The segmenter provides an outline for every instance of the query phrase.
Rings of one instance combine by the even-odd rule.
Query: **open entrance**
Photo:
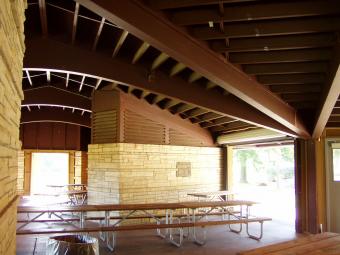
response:
[[[38,153],[32,153],[31,178],[31,194],[44,194],[49,193],[51,185],[64,185],[68,184],[69,180],[69,153]]]
[[[238,199],[252,200],[260,203],[252,207],[252,212],[257,215],[262,215],[270,217],[277,222],[294,228],[295,220],[295,192],[294,169],[294,145],[286,145],[282,146],[233,148],[233,164],[232,185]]]

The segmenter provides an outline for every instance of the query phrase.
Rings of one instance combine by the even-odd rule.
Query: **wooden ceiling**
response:
[[[337,35],[340,28],[340,1],[284,1],[242,0],[216,1],[208,0],[150,0],[140,3],[147,8],[152,8],[158,15],[163,16],[186,33],[202,42],[236,67],[250,76],[297,110],[309,132],[313,130],[319,110],[329,89],[338,63],[336,48],[339,43]],[[222,85],[215,82],[185,65],[163,51],[156,48],[105,18],[94,10],[90,10],[77,2],[64,0],[29,0],[25,23],[26,44],[30,44],[36,38],[42,38],[62,43],[70,47],[69,55],[65,50],[64,59],[71,55],[73,48],[93,53],[98,60],[109,58],[127,68],[135,66],[146,72],[148,83],[158,82],[160,76],[166,80],[158,86],[127,82],[123,79],[114,79],[108,75],[96,75],[95,71],[83,72],[59,67],[31,65],[31,61],[25,61],[23,85],[24,90],[42,86],[55,86],[90,98],[93,91],[111,83],[118,89],[148,102],[210,130],[213,135],[244,130],[261,126],[267,127],[296,136],[298,135],[256,109],[238,99]],[[336,107],[327,125],[336,127],[340,121]],[[173,91],[164,89],[160,86],[173,83]],[[190,100],[190,89],[197,98]],[[95,70],[98,66],[94,65],[87,68]],[[29,110],[40,110],[36,105]],[[52,54],[41,50],[41,54]],[[27,105],[24,111],[29,111]],[[185,90],[189,90],[185,97]],[[215,101],[215,105],[209,101]]]

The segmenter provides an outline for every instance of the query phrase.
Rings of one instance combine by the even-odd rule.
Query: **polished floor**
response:
[[[208,227],[207,243],[203,246],[199,246],[186,239],[180,248],[174,246],[155,235],[155,231],[144,231],[122,232],[117,234],[117,245],[114,253],[109,252],[105,247],[103,243],[100,244],[100,255],[113,254],[117,254],[121,255],[130,254],[149,255],[158,254],[167,255],[165,254],[200,255],[223,255],[232,255],[237,254],[237,252],[288,240],[294,239],[296,235],[293,227],[281,223],[283,222],[273,221],[264,223],[264,235],[261,241],[256,241],[247,237],[245,230],[240,234],[229,232],[227,226]],[[17,236],[17,254],[21,255],[28,254],[34,254],[45,255],[45,249],[47,236]],[[250,228],[254,231],[258,230],[259,225],[255,224]]]

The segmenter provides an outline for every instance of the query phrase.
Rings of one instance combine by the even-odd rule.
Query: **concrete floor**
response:
[[[160,254],[164,255],[168,254],[197,255],[233,255],[240,251],[251,249],[270,244],[284,241],[294,239],[296,236],[293,226],[283,225],[281,222],[273,221],[264,223],[264,235],[261,241],[256,241],[247,237],[245,230],[240,234],[231,233],[226,226],[208,227],[207,243],[203,246],[198,246],[188,240],[184,240],[182,247],[178,248],[168,243],[155,235],[155,231],[138,231],[122,232],[117,234],[117,244],[115,254],[123,255],[128,254],[151,255],[156,254]],[[17,255],[36,254],[45,254],[45,249],[47,236],[17,236]],[[101,242],[100,253],[102,255],[111,254]],[[258,231],[259,224],[252,224],[251,230]]]

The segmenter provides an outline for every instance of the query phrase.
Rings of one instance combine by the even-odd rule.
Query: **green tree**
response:
[[[240,174],[240,183],[248,183],[247,174],[247,162],[248,160],[252,160],[253,165],[256,170],[258,170],[258,168],[261,163],[259,160],[257,152],[254,150],[237,150],[236,154],[236,158],[237,158],[240,164],[241,173]]]

